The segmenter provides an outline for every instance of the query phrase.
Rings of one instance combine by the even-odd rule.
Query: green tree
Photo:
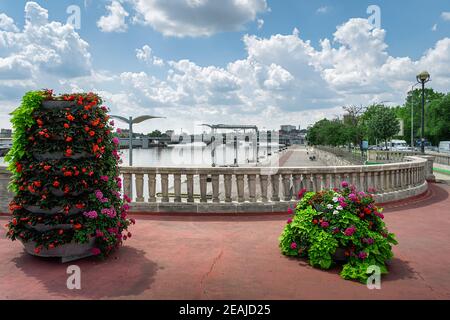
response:
[[[446,141],[450,140],[450,92],[448,94],[439,99],[436,99],[430,102],[427,108],[426,117],[426,123],[427,123],[425,132],[427,138],[431,141],[433,145],[438,145],[440,141]]]
[[[395,110],[390,108],[383,105],[375,105],[370,111],[370,115],[367,121],[367,126],[369,135],[374,138],[385,142],[385,145],[387,149],[387,141],[399,133],[400,127],[399,122]]]
[[[150,137],[157,138],[157,137],[161,137],[162,135],[162,134],[159,130],[155,130],[147,135]]]

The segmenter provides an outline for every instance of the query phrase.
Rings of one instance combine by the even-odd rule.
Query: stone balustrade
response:
[[[406,157],[405,162],[365,166],[358,165],[348,166],[290,167],[270,168],[264,167],[238,168],[184,168],[162,167],[122,167],[124,193],[133,194],[134,203],[131,210],[141,212],[164,212],[215,213],[228,212],[232,213],[247,212],[281,212],[296,204],[298,191],[303,188],[309,191],[317,191],[328,188],[338,187],[343,179],[354,185],[361,191],[374,192],[377,202],[385,202],[402,199],[420,194],[427,190],[427,159],[416,157]]]
[[[123,180],[123,191],[133,197],[132,212],[181,212],[198,213],[283,212],[290,206],[294,206],[297,201],[297,194],[303,187],[308,191],[317,191],[328,188],[338,187],[343,179],[354,185],[361,191],[374,192],[377,202],[387,202],[421,194],[427,190],[427,177],[433,160],[413,156],[404,158],[405,162],[374,165],[327,166],[305,167],[189,167],[185,168],[173,167],[120,167]],[[4,167],[0,167],[0,212],[7,212],[9,200],[13,197],[6,189],[11,175]]]

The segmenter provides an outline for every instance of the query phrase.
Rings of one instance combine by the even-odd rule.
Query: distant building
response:
[[[293,130],[296,130],[296,126],[290,125],[281,125],[280,130],[285,132],[289,132]]]
[[[12,129],[1,129],[0,132],[0,138],[11,138],[12,136]]]
[[[283,125],[280,127],[279,134],[279,140],[281,144],[289,145],[296,144],[305,144],[306,130],[300,130],[300,125],[298,129],[296,128],[298,127],[291,125]]]

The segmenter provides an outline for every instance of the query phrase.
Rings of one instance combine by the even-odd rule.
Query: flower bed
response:
[[[280,238],[280,247],[283,254],[290,256],[306,257],[312,266],[324,269],[328,269],[340,261],[344,262],[341,276],[345,279],[354,279],[366,283],[368,276],[368,267],[374,265],[380,268],[381,273],[387,273],[386,262],[393,257],[392,245],[397,244],[394,234],[388,232],[383,219],[382,209],[377,207],[371,194],[361,193],[344,181],[341,185],[343,189],[326,190],[319,192],[306,192],[302,189],[299,194],[300,201],[297,205],[295,215],[288,220],[285,228]]]
[[[34,243],[33,255],[56,256],[76,252],[79,257],[91,254],[103,257],[122,244],[131,235],[126,228],[135,221],[127,218],[129,197],[121,195],[121,181],[119,177],[117,143],[109,117],[100,97],[92,93],[55,96],[51,90],[29,92],[24,96],[20,107],[12,113],[12,121],[14,129],[13,146],[6,158],[13,177],[9,188],[16,194],[10,205],[12,220],[7,224],[8,230],[7,236],[13,240],[20,239],[27,249]],[[81,255],[76,248],[89,248],[90,253]]]

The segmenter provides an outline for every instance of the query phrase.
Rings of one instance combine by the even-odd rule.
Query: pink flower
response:
[[[292,208],[289,207],[287,211],[289,213],[287,214],[292,214],[293,212]]]
[[[95,193],[96,198],[99,200],[101,200],[103,198],[103,194],[100,190],[96,190]]]
[[[107,176],[101,176],[100,179],[105,182],[108,182],[109,181],[109,177]]]
[[[117,145],[118,145],[120,141],[119,140],[117,137],[114,137],[112,140],[113,143]]]
[[[352,226],[348,228],[344,231],[345,236],[346,235],[347,236],[351,236],[356,232],[356,228],[353,226]]]
[[[294,221],[290,218],[287,220],[287,224],[293,223],[291,222]]]
[[[102,251],[98,248],[92,248],[91,251],[92,254],[95,255],[99,255],[101,252]]]
[[[360,253],[359,251],[358,258],[362,259],[366,259],[367,257],[367,253],[362,251]]]
[[[116,132],[119,134],[123,133],[121,132],[123,131],[119,128],[117,128]]]
[[[302,188],[298,193],[298,199],[301,199],[306,192],[307,191],[306,188]]]
[[[341,185],[343,188],[347,188],[349,185],[347,181],[343,181],[342,180]]]
[[[93,219],[94,219],[98,217],[98,215],[96,211],[90,211],[89,212],[85,212],[82,214],[88,218]]]
[[[123,196],[125,201],[129,203],[131,202],[130,196],[129,198],[125,193],[124,196]]]
[[[114,126],[114,120],[112,120],[108,123],[112,126]]]
[[[321,225],[323,228],[327,228],[329,225],[329,223],[327,221],[323,221],[322,223],[321,221]]]
[[[126,211],[130,209],[130,206],[128,204],[124,204],[122,207],[122,209]]]
[[[96,232],[96,237],[99,237],[100,238],[104,236],[104,233],[100,230],[97,229]]]
[[[291,249],[296,249],[297,248],[297,244],[294,242],[292,242],[290,246]]]

